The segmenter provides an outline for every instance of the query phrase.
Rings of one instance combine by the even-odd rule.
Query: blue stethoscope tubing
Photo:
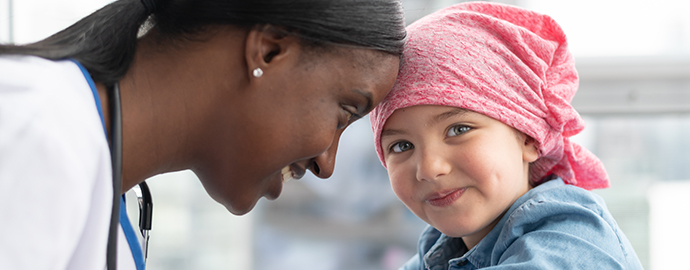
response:
[[[116,82],[113,86],[108,88],[109,107],[111,126],[110,137],[111,139],[110,148],[112,167],[112,180],[113,196],[111,216],[109,228],[107,250],[106,264],[108,270],[117,270],[117,257],[118,229],[120,217],[120,211],[125,211],[120,209],[122,188],[122,116],[119,83]],[[137,194],[140,211],[139,220],[139,224],[140,230],[144,239],[143,243],[144,261],[147,256],[149,233],[152,223],[152,213],[153,209],[152,198],[147,184],[143,182],[138,185],[139,187]]]

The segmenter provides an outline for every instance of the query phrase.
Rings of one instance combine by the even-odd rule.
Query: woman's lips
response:
[[[433,193],[425,197],[425,202],[433,206],[440,207],[444,207],[449,205],[456,201],[464,192],[467,188],[461,188],[457,189],[449,190]]]

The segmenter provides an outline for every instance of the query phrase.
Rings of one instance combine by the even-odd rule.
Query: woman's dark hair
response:
[[[118,0],[87,16],[71,26],[39,42],[21,46],[5,45],[0,46],[0,54],[20,54],[33,55],[54,60],[72,58],[84,65],[95,81],[110,85],[118,81],[127,71],[135,53],[137,37],[140,28],[149,18],[158,32],[164,36],[175,37],[191,36],[209,26],[220,25],[233,25],[250,28],[259,25],[270,25],[280,27],[297,36],[311,46],[326,47],[333,45],[347,45],[373,49],[396,55],[401,55],[406,34],[401,0]]]

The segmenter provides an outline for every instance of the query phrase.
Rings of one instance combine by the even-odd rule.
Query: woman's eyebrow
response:
[[[461,108],[455,108],[451,110],[437,115],[431,118],[431,123],[435,124],[454,116],[461,115],[470,112],[469,110]]]

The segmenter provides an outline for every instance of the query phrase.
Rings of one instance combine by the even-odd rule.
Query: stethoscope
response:
[[[119,83],[116,82],[113,86],[108,89],[110,119],[111,121],[111,129],[110,136],[111,140],[110,149],[112,165],[113,193],[112,209],[109,230],[106,261],[108,270],[113,270],[117,269],[117,255],[118,231],[120,212],[125,210],[120,209],[120,203],[122,190],[121,186],[122,182],[122,118],[120,94]],[[133,189],[136,195],[139,207],[139,227],[143,238],[142,249],[145,261],[146,260],[148,251],[148,244],[152,222],[152,213],[153,207],[151,194],[147,184],[143,182]]]

